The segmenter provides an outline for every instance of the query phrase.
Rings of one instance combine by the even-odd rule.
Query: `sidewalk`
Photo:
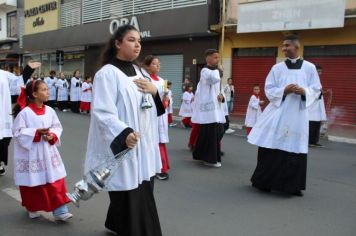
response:
[[[356,124],[355,126],[347,125],[342,125],[332,124],[334,125],[330,125],[327,131],[327,137],[326,135],[327,140],[337,142],[356,144]],[[244,124],[244,117],[232,115],[230,117],[229,115],[230,121],[230,128],[237,130],[241,130],[245,129]],[[178,116],[177,111],[175,111],[173,115],[173,119],[175,122],[179,124],[181,117]]]

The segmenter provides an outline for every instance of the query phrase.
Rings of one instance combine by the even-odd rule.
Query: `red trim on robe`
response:
[[[41,140],[41,135],[37,129],[34,137],[33,142],[40,142]]]
[[[246,132],[248,136],[250,132],[251,132],[252,128],[253,127],[246,127]]]
[[[168,124],[172,124],[173,122],[173,117],[172,113],[169,113],[168,116]]]
[[[150,74],[150,76],[153,80],[158,81],[159,81],[159,80],[158,76],[154,74]]]
[[[32,103],[29,103],[28,107],[37,115],[44,115],[46,111],[46,107],[43,103],[42,106],[43,107],[38,107],[35,103],[31,102]]]
[[[200,128],[199,124],[196,124],[192,123],[192,127],[190,136],[188,146],[191,150],[194,150],[198,136]]]
[[[85,102],[81,101],[80,104],[80,110],[85,111],[90,111],[91,105],[91,103],[89,102]]]
[[[63,205],[70,202],[70,199],[66,195],[67,191],[64,178],[63,178],[53,183],[48,183],[44,185],[36,186],[32,187],[24,186],[19,186],[21,196],[22,200],[22,205],[29,211],[34,212],[39,211],[43,211],[50,212]]]
[[[162,166],[161,173],[167,173],[170,168],[169,165],[169,161],[166,147],[165,143],[159,143],[160,154],[162,163]]]
[[[53,137],[53,139],[48,141],[50,145],[54,145],[58,140],[58,138],[56,134],[51,132],[48,134],[51,134]]]

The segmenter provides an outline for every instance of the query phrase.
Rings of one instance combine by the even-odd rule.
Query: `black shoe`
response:
[[[167,173],[159,173],[161,174],[156,174],[156,178],[160,180],[168,180],[169,176],[169,174]]]
[[[295,192],[292,194],[295,196],[302,197],[305,195],[300,191]]]
[[[257,187],[256,185],[252,184],[252,186],[260,191],[268,193],[271,192],[271,189],[262,187]]]

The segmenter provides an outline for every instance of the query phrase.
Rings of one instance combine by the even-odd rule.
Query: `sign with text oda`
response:
[[[263,32],[274,31],[297,30],[308,29],[331,28],[343,27],[345,14],[346,0],[300,0],[296,1],[292,0],[275,0],[271,1],[255,2],[253,3],[239,4],[238,9],[238,16],[237,33]]]

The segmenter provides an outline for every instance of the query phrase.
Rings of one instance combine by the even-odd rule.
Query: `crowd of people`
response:
[[[92,83],[91,77],[87,76],[82,81],[79,70],[75,70],[69,82],[61,71],[56,78],[56,71],[51,71],[48,77],[37,77],[33,72],[42,65],[36,62],[29,62],[22,73],[21,82],[10,73],[0,70],[0,117],[1,174],[4,174],[8,156],[8,147],[12,136],[14,140],[14,182],[19,187],[23,205],[26,209],[30,218],[39,218],[38,211],[52,212],[55,220],[66,221],[72,217],[66,204],[70,202],[66,194],[65,177],[66,173],[63,161],[57,148],[61,143],[62,126],[56,114],[55,107],[64,112],[70,107],[73,112],[91,113],[87,147],[84,168],[84,175],[111,157],[125,150],[129,150],[127,157],[114,173],[105,187],[110,199],[105,225],[107,229],[119,235],[136,236],[158,236],[162,235],[154,194],[154,178],[166,181],[169,177],[169,155],[166,145],[169,141],[168,128],[172,123],[172,108],[173,100],[169,82],[159,76],[160,66],[160,59],[153,55],[146,56],[140,66],[135,63],[141,52],[140,34],[131,24],[119,27],[109,40],[103,53],[101,69],[96,73]],[[302,197],[306,186],[306,173],[308,146],[309,139],[316,143],[314,132],[320,127],[320,121],[326,118],[322,115],[315,115],[311,118],[308,114],[322,112],[323,101],[320,80],[315,66],[298,56],[299,40],[295,35],[284,38],[283,51],[287,59],[273,66],[267,77],[264,90],[269,102],[263,113],[261,107],[265,102],[260,97],[260,86],[256,83],[252,88],[252,94],[247,109],[246,125],[249,143],[258,146],[258,159],[256,168],[251,178],[252,186],[264,192],[279,191]],[[225,132],[229,130],[229,114],[233,109],[233,101],[236,94],[231,78],[226,86],[222,86],[223,69],[220,65],[220,55],[216,49],[209,49],[205,51],[206,65],[201,71],[195,94],[193,86],[189,81],[185,81],[181,107],[179,111],[184,126],[191,128],[188,146],[192,152],[192,158],[208,167],[221,168],[223,155],[221,142]],[[10,92],[14,83],[24,85],[16,95]],[[310,126],[313,131],[309,135],[309,119],[313,119]],[[11,100],[17,103],[12,110]]]

